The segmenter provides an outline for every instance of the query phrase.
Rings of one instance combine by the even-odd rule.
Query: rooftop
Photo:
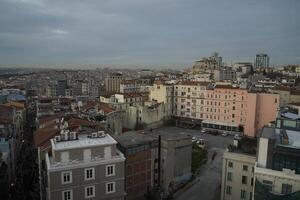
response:
[[[232,144],[228,149],[228,151],[231,152],[244,154],[251,155],[256,155],[257,145],[257,140],[258,139],[254,138],[243,137],[242,139],[238,141],[238,143],[237,147],[234,147]]]
[[[117,144],[116,140],[113,139],[109,134],[105,134],[104,137],[91,137],[91,134],[80,134],[79,136],[78,134],[78,139],[72,140],[61,141],[57,142],[53,140],[55,139],[51,139],[51,145],[53,150],[64,150],[80,148],[97,146],[108,145]]]
[[[119,135],[115,136],[115,138],[118,142],[122,146],[126,148],[126,147],[130,147],[142,144],[150,143],[156,140],[156,138],[150,135],[146,135],[142,133],[135,131],[128,131],[130,132],[126,132],[121,135]]]

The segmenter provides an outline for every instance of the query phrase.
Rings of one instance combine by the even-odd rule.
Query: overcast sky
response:
[[[214,51],[218,52],[227,63],[238,61],[253,61],[256,53],[269,53],[271,64],[275,65],[300,63],[300,0],[294,0],[0,0],[0,66],[6,66],[19,65],[28,66],[32,65],[36,66],[68,64],[93,64],[135,66],[189,66],[196,60],[209,55]]]

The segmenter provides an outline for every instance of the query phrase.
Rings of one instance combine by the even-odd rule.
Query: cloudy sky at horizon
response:
[[[238,61],[253,61],[256,53],[269,53],[271,64],[277,65],[288,64],[300,64],[300,0],[294,0],[164,0],[0,0],[0,66],[10,66],[68,65],[95,64],[125,66],[184,66],[191,65],[194,61],[217,51],[227,63]]]

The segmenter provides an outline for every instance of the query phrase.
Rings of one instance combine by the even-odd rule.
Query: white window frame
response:
[[[89,180],[94,180],[95,178],[95,168],[85,168],[84,171],[84,178],[86,181]],[[92,170],[92,177],[90,178],[87,177],[87,172],[88,170]]]
[[[72,183],[72,171],[64,171],[62,172],[61,173],[61,183],[63,184],[67,184]],[[65,183],[64,179],[64,175],[66,174],[69,173],[70,179],[70,181],[66,181]]]
[[[106,184],[106,194],[110,194],[115,193],[116,186],[115,182],[109,182],[107,183]],[[108,185],[109,185],[112,184],[113,186],[113,190],[112,191],[108,191]]]
[[[95,197],[95,191],[96,193],[95,186],[88,186],[86,187],[85,188],[85,197],[86,199]],[[88,189],[91,188],[92,188],[93,194],[94,195],[89,195],[88,197]]]
[[[62,200],[73,200],[73,190],[65,190],[63,191],[62,192]],[[64,199],[65,195],[66,192],[70,192],[70,199],[65,199],[65,197]]]
[[[115,176],[115,164],[111,165],[106,165],[106,177]],[[109,166],[110,167],[114,168],[113,169],[113,173],[111,174],[108,173]]]

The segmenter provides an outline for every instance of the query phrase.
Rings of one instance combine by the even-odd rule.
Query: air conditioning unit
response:
[[[77,133],[76,132],[72,132],[70,133],[70,137],[72,140],[76,140],[77,138]]]
[[[55,136],[54,141],[56,142],[60,142],[61,141],[61,137],[59,136]]]
[[[68,139],[68,133],[64,132],[66,133],[61,134],[62,140],[63,140],[67,141]]]
[[[105,137],[105,132],[103,131],[99,131],[97,132],[98,136],[99,137]]]
[[[96,133],[92,133],[92,138],[97,138],[98,136],[98,134]]]
[[[64,127],[67,128],[68,128],[68,122],[64,122]]]

